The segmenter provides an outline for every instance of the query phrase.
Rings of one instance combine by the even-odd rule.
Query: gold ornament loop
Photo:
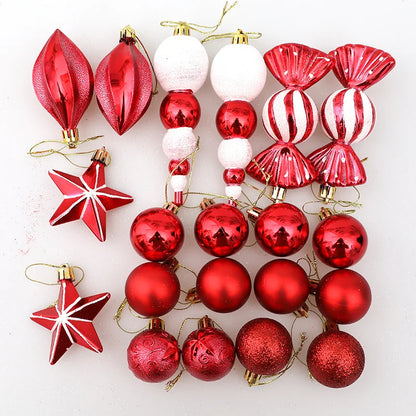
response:
[[[124,298],[124,299],[119,306],[113,318],[116,322],[117,326],[124,332],[130,334],[137,334],[141,332],[149,327],[149,325],[146,325],[145,327],[135,331],[130,331],[126,329],[122,326],[120,322],[122,314],[126,306],[127,306],[129,311],[131,315],[137,318],[146,320],[149,319],[149,318],[138,315],[137,313],[133,311],[131,307],[128,303],[127,298]]]
[[[214,34],[206,36],[200,43],[203,43],[219,39],[224,39],[231,38],[233,44],[248,44],[248,39],[258,39],[262,37],[262,32],[245,32],[241,29],[237,29],[237,32],[231,32],[220,34]]]
[[[74,286],[77,286],[83,280],[85,276],[85,272],[81,267],[77,266],[69,266],[69,264],[54,265],[54,264],[45,263],[39,262],[41,263],[33,263],[26,267],[24,272],[26,279],[32,282],[37,283],[48,286],[60,285],[60,280],[69,279],[74,281]],[[52,283],[36,279],[30,277],[28,272],[30,268],[37,267],[41,267],[39,266],[58,269],[58,277],[57,282]],[[74,269],[81,271],[82,275],[76,283],[75,278],[73,272]]]

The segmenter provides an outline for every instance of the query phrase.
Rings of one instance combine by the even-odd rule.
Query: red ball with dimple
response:
[[[185,127],[195,128],[199,121],[201,112],[199,103],[195,96],[193,95],[191,90],[184,91],[173,91],[169,92],[162,102],[160,108],[160,117],[163,124],[167,129]]]
[[[342,331],[334,330],[330,330],[321,334],[314,339],[310,345],[307,354],[307,363],[310,374],[320,383],[328,387],[335,388],[339,388],[346,387],[353,383],[359,378],[363,371],[365,363],[365,357],[363,349],[358,341],[351,335]]]
[[[127,354],[129,368],[133,372],[135,376],[144,381],[154,383],[165,381],[174,375],[178,368],[180,359],[180,350],[176,339],[166,331],[157,328],[153,328],[144,331],[135,336],[128,347]]]
[[[202,249],[213,256],[222,257],[229,256],[239,251],[245,243],[248,237],[248,223],[241,211],[237,208],[228,204],[221,203],[209,206],[200,213],[195,223],[194,230],[195,237],[198,244]]]
[[[301,307],[307,299],[309,292],[309,283],[307,275],[303,268],[293,261],[284,259],[274,260],[264,265],[257,273],[254,283],[254,290],[259,303],[266,309],[272,312],[282,314],[290,313],[295,311]]]
[[[309,228],[307,220],[303,212],[293,205],[286,203],[276,203],[263,210],[255,222],[255,231],[256,239],[260,246],[267,252],[276,256],[288,256],[293,254],[300,250],[306,242],[309,232]]]
[[[235,351],[233,342],[227,334],[219,329],[211,327],[195,330],[188,336],[183,345],[182,352],[182,357],[185,368],[193,377],[206,381],[213,381],[221,379],[231,371],[235,360]]]
[[[164,315],[174,308],[179,299],[180,293],[180,286],[179,281],[175,273],[168,266],[154,262],[149,262],[140,265],[131,272],[127,279],[125,287],[125,294],[128,302],[132,309],[142,316],[149,317],[156,317]]]
[[[164,261],[171,258],[179,251],[182,246],[184,238],[184,230],[181,221],[174,213],[167,209],[157,207],[148,209],[140,213],[135,219],[131,226],[130,235],[131,242],[136,251],[143,257],[151,261]]]
[[[360,320],[367,312],[371,304],[371,290],[369,285],[362,275],[356,272],[348,269],[341,269],[327,273],[320,281],[316,290],[316,302],[320,311],[325,317],[334,322],[340,324],[349,324]]]
[[[241,138],[249,138],[254,133],[257,123],[257,118],[255,110],[249,102],[240,100],[233,101],[226,101],[219,109],[216,116],[216,122],[217,128],[220,134],[224,139]]]
[[[367,234],[362,224],[357,220],[349,215],[341,214],[332,215],[324,219],[317,227],[313,236],[313,247],[317,255],[322,262],[332,267],[339,268],[349,267],[359,261],[365,254],[367,247]]]
[[[238,359],[246,369],[255,374],[269,376],[274,375],[283,369],[288,363],[292,354],[293,344],[289,333],[284,326],[272,319],[266,318],[257,318],[246,323],[240,330],[237,336],[236,343],[236,351]]]
[[[207,263],[199,272],[196,284],[196,290],[199,297],[203,304],[208,308],[216,312],[225,313],[232,312],[243,306],[248,299],[251,291],[251,282],[250,277],[245,267],[235,260],[228,258],[215,259]]]

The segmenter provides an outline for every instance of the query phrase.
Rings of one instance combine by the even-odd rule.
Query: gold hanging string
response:
[[[297,320],[301,318],[297,316],[296,316],[293,321],[290,330],[290,335],[293,340],[293,332],[294,326]],[[296,355],[296,359],[302,364],[307,367],[307,365],[304,361],[300,359],[298,355]]]
[[[141,332],[149,326],[145,326],[144,328],[134,331],[131,331],[127,330],[122,326],[120,322],[122,313],[126,306],[128,306],[128,310],[129,308],[131,314],[136,317],[142,319],[148,319],[146,318],[136,314],[132,311],[130,306],[128,303],[127,298],[124,298],[124,299],[118,308],[115,315],[114,314],[113,318],[116,322],[117,326],[124,332],[130,334],[136,334]]]
[[[179,267],[184,269],[194,275],[195,278],[197,279],[198,276],[196,272],[190,268],[180,263],[178,263],[178,265]]]
[[[30,277],[28,273],[29,269],[33,267],[37,267],[41,266],[59,269],[65,266],[61,265],[56,265],[45,263],[33,263],[26,267],[24,272],[25,276],[29,281],[40,284],[50,286],[58,285],[61,283],[57,282],[51,283],[36,279]],[[81,276],[77,282],[74,281],[74,286],[77,286],[83,280],[85,276],[85,272],[84,271],[81,267],[77,266],[72,266],[71,265],[72,269],[77,269],[81,271]]]
[[[184,327],[187,322],[187,321],[191,320],[195,320],[199,321],[200,319],[201,318],[188,317],[190,318],[185,318],[182,323],[178,332],[178,336],[176,338],[179,344],[179,340],[182,333]]]
[[[168,392],[174,387],[181,377],[182,375],[186,370],[182,364],[181,362],[181,370],[178,375],[171,380],[168,381],[165,385],[165,391]]]
[[[229,33],[218,34],[214,34],[206,36],[205,38],[201,40],[201,44],[202,43],[219,39],[233,38],[238,32],[227,32]],[[246,35],[248,39],[258,39],[263,36],[261,32],[245,32],[244,30],[243,34]]]
[[[212,321],[215,325],[216,326],[222,331],[225,332],[223,329],[216,321],[212,320]]]
[[[299,266],[301,261],[305,261],[307,264],[309,269],[307,274],[307,278],[316,277],[316,279],[320,280],[318,269],[316,256],[314,252],[312,252],[312,259],[307,253],[305,257],[303,257],[299,258],[296,262]]]
[[[220,26],[225,16],[231,9],[237,5],[238,1],[235,1],[232,5],[228,6],[228,0],[224,5],[221,16],[217,24],[212,26],[208,26],[192,23],[180,21],[172,21],[166,20],[159,23],[163,27],[175,27],[179,25],[184,25],[197,32],[204,34],[210,34],[216,31]]]
[[[231,200],[235,202],[237,206],[238,206],[242,209],[249,207],[251,205],[243,201],[236,200],[227,196],[219,194],[213,193],[200,192],[192,191],[193,192],[188,192],[185,194],[190,195],[198,195],[206,197],[210,197],[212,199],[222,199]],[[182,207],[191,209],[196,208],[200,208],[200,204],[195,206],[182,206]]]

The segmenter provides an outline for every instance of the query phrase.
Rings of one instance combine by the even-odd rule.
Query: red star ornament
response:
[[[52,331],[52,337],[49,360],[50,364],[55,364],[74,342],[80,345],[96,352],[102,352],[103,348],[93,325],[92,321],[101,310],[110,298],[110,293],[104,293],[83,298],[80,297],[71,279],[65,279],[60,281],[60,290],[58,300],[56,305],[33,313],[30,317],[33,321]]]
[[[109,157],[104,148],[95,153],[92,159],[93,162],[80,178],[66,173],[54,170],[49,171],[49,175],[60,190],[64,196],[64,200],[57,209],[50,220],[52,226],[80,219],[85,223],[100,241],[105,241],[106,237],[106,211],[131,203],[134,199],[128,195],[107,187],[105,183],[105,176],[104,167],[108,165]]]

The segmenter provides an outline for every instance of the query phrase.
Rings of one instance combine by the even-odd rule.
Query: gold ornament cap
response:
[[[283,202],[286,196],[287,190],[286,188],[280,187],[273,187],[273,191],[271,197],[271,198],[275,203],[279,202]]]
[[[202,210],[204,210],[210,206],[214,205],[215,203],[216,202],[212,199],[204,198],[200,204],[201,211]]]
[[[331,209],[322,207],[320,213],[319,212],[319,217],[321,221],[333,215],[334,215],[334,213]]]
[[[69,264],[63,264],[58,270],[58,281],[67,280],[75,281],[75,277],[73,269]]]
[[[135,44],[136,42],[136,36],[135,31],[130,25],[126,25],[120,32],[120,41],[124,41],[126,42],[133,41]]]
[[[109,153],[106,151],[105,147],[102,147],[102,148],[95,151],[91,159],[91,161],[97,161],[104,164],[106,166],[108,166],[111,160]]]
[[[339,327],[336,323],[329,320],[325,320],[324,327],[323,326],[324,332],[331,330],[339,331]]]
[[[249,220],[254,224],[257,220],[261,213],[262,213],[263,209],[255,206],[253,207],[247,211],[248,217]]]
[[[320,187],[319,196],[325,201],[323,202],[328,202],[334,199],[336,188],[329,185],[321,184]]]
[[[238,29],[236,33],[233,34],[232,40],[232,44],[248,44],[248,35],[247,35],[240,29]]]
[[[158,318],[151,318],[149,322],[149,329],[156,329],[165,330],[165,323],[162,319]]]
[[[213,320],[206,315],[198,321],[198,329],[206,328],[210,327],[214,327]]]
[[[179,208],[174,202],[170,202],[163,205],[163,208],[168,210],[175,214],[177,214]]]
[[[75,129],[62,130],[63,141],[67,144],[69,148],[76,148],[79,141],[79,133],[77,128],[73,128]]]
[[[190,36],[190,28],[186,22],[180,22],[175,26],[173,35],[176,36],[181,35]]]
[[[262,375],[256,374],[247,369],[244,375],[245,380],[246,380],[250,387],[253,386],[257,385],[259,383],[261,376]]]

